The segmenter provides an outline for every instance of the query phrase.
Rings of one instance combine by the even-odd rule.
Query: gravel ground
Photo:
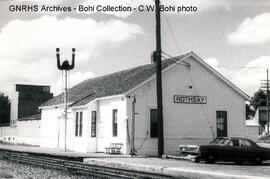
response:
[[[92,177],[90,177],[70,174],[63,171],[60,171],[48,169],[44,169],[39,167],[35,167],[11,162],[2,160],[0,160],[0,178],[3,179],[75,179],[79,178],[82,179],[88,179]]]
[[[261,176],[270,178],[270,161],[259,166],[245,165],[237,165],[233,163],[224,163],[212,164],[196,163],[188,161],[170,159],[148,158],[96,158],[89,158],[95,160],[100,160],[106,162],[119,162],[135,164],[151,165],[165,167],[176,167],[184,169],[196,170],[203,171],[212,171],[230,174],[242,175],[253,176]],[[17,164],[6,161],[0,160],[0,179],[5,178],[32,179],[36,178],[40,179],[47,178],[59,178],[63,179],[68,178],[68,179],[79,178],[90,178],[85,176],[71,175],[66,173],[62,171],[59,171],[24,165],[22,164]],[[38,151],[44,153],[40,151],[46,150],[41,148],[35,147],[30,148],[21,146],[20,150],[28,150]],[[0,148],[4,147],[14,148],[18,148],[13,146],[3,145],[0,144]],[[270,144],[260,143],[261,146],[270,148]],[[88,156],[97,156],[92,154]]]
[[[213,171],[222,173],[239,175],[254,176],[260,176],[270,178],[270,163],[268,162],[258,166],[254,166],[249,164],[241,165],[235,165],[237,164],[230,162],[232,163],[226,162],[213,164],[197,163],[189,161],[178,160],[174,159],[169,159],[149,158],[109,158],[105,159],[97,159],[98,161],[102,160],[105,162],[120,162],[134,164],[152,165],[156,166],[167,167],[173,167],[185,169],[189,170],[206,171]]]

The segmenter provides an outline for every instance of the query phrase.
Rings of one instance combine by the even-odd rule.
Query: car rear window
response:
[[[245,139],[241,139],[241,146],[251,147],[254,146],[258,146],[253,142]]]
[[[228,145],[231,146],[239,147],[239,141],[240,140],[234,139],[230,141]]]

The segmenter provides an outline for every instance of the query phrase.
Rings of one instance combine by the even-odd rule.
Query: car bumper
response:
[[[198,155],[198,146],[194,145],[179,145],[179,151],[181,154],[185,154]]]

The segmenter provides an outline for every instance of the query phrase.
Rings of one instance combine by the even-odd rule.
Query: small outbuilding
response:
[[[256,123],[258,126],[258,131],[257,131],[260,136],[262,136],[266,135],[268,130],[266,129],[268,128],[267,121],[268,123],[267,118],[267,113],[268,109],[267,106],[258,106],[258,108],[257,109],[253,120],[257,122]],[[270,113],[269,111],[269,115],[270,117]],[[269,110],[270,112],[270,107]]]
[[[38,107],[42,104],[47,101],[53,97],[53,95],[50,91],[50,86],[39,85],[19,84],[14,85],[14,91],[11,97],[11,105],[10,124],[6,126],[0,126],[0,142],[16,144],[29,145],[40,146],[40,129],[41,113]]]
[[[66,134],[66,145],[68,150],[82,152],[105,152],[105,148],[114,143],[121,144],[121,153],[126,154],[130,152],[130,138],[132,130],[132,116],[135,115],[135,148],[138,154],[147,155],[157,155],[157,130],[156,81],[155,70],[156,64],[152,63],[94,78],[88,79],[73,87],[69,90],[68,97],[69,108],[67,122],[67,130],[65,134],[65,125],[63,111],[63,96],[62,94],[44,103],[40,108],[42,111],[41,120],[40,143],[41,147],[64,148]],[[245,102],[251,99],[246,94],[206,63],[194,53],[190,52],[179,56],[162,61],[163,87],[164,140],[165,144],[165,154],[175,154],[179,144],[203,144],[207,143],[215,137],[220,136],[246,137],[246,112]]]

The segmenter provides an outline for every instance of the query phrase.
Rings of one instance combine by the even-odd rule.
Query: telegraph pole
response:
[[[160,2],[159,0],[155,0],[156,28],[156,51],[155,55],[156,63],[156,83],[157,103],[157,110],[158,130],[158,157],[162,157],[162,156],[164,153],[164,144],[163,125],[163,110],[162,91],[162,78],[161,59],[161,33],[160,14]]]
[[[261,88],[266,88],[266,93],[267,107],[267,135],[269,135],[269,81],[268,68],[267,71],[267,79],[265,84],[265,82],[260,84],[262,85]],[[266,80],[261,80],[264,81]],[[264,86],[265,85],[267,86]]]
[[[267,89],[267,135],[269,135],[269,87],[268,72],[268,68],[267,71],[267,83],[266,81]]]

